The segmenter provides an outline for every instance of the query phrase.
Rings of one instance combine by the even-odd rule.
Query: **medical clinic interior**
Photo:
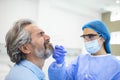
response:
[[[24,19],[24,18],[33,20],[37,25],[44,30],[46,34],[49,34],[50,38],[50,42],[51,42],[53,46],[58,45],[63,45],[67,51],[66,60],[67,63],[71,62],[73,60],[80,54],[84,54],[86,51],[84,46],[84,42],[83,38],[79,37],[83,34],[82,27],[83,25],[90,21],[95,20],[100,20],[104,22],[108,28],[110,33],[111,41],[110,39],[111,52],[112,50],[111,54],[115,56],[116,58],[120,59],[120,0],[72,0],[0,0],[0,80],[4,80],[6,76],[14,64],[14,63],[11,62],[9,57],[7,53],[5,39],[6,34],[11,27],[14,23],[15,22],[20,19]],[[43,72],[45,72],[46,78],[46,80],[49,80],[48,77],[47,73],[49,65],[54,61],[54,60],[51,55],[45,62],[43,69]]]

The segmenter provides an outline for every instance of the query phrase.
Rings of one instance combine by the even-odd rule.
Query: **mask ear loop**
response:
[[[101,36],[103,35],[99,35],[100,38],[98,40],[102,39],[103,38],[103,42],[105,42],[104,38]]]
[[[100,38],[98,38],[98,41],[101,39],[103,39],[103,44],[101,45],[102,48],[102,45],[104,45],[104,43],[105,41],[104,38],[100,35]],[[99,42],[98,42],[99,43]],[[99,45],[100,45],[100,44]]]
[[[101,36],[103,35],[99,34],[101,38],[101,40],[102,38],[104,43],[105,41],[105,39]]]
[[[103,38],[101,37],[99,38],[97,39],[99,40]]]
[[[99,37],[98,40],[102,39],[103,38],[101,34],[99,34],[100,39]]]

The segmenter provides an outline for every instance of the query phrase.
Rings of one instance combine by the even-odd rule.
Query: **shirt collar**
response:
[[[38,80],[45,80],[45,75],[43,71],[37,66],[31,62],[27,60],[23,60],[20,64],[29,69],[40,79]]]

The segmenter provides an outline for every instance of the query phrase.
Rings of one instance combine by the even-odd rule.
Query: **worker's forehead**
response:
[[[97,32],[90,28],[85,28],[83,32],[83,34],[97,34]]]

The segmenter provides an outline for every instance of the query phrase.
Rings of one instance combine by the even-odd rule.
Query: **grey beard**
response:
[[[44,56],[44,60],[45,59],[49,58],[53,53],[53,50],[49,49],[46,49]]]
[[[47,49],[44,51],[38,51],[36,48],[35,53],[36,51],[36,56],[40,58],[46,59],[50,57],[53,53],[53,50],[51,49]]]

